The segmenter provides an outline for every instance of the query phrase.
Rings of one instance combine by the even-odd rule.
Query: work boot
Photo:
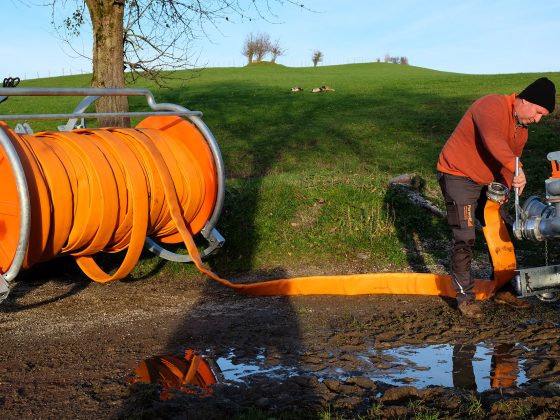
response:
[[[509,291],[498,291],[494,297],[494,302],[499,304],[503,304],[519,309],[528,309],[532,307],[530,303],[519,298]]]
[[[468,318],[474,319],[478,319],[482,318],[483,314],[482,310],[479,303],[474,301],[464,301],[458,304],[458,309],[462,315]]]

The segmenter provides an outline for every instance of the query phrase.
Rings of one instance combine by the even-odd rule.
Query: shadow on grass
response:
[[[405,254],[410,271],[422,273],[429,273],[433,271],[433,266],[441,264],[448,268],[447,254],[451,233],[448,228],[445,218],[436,216],[427,209],[412,201],[407,193],[409,188],[414,188],[422,197],[425,181],[418,177],[414,177],[418,182],[417,187],[409,186],[388,187],[384,198],[387,215],[393,222],[397,236]]]
[[[372,89],[365,93],[344,94],[339,91],[317,94],[307,92],[291,93],[288,86],[284,89],[273,89],[249,82],[223,82],[212,84],[213,95],[209,96],[206,91],[169,89],[160,92],[162,102],[174,102],[204,112],[204,120],[213,132],[222,150],[228,181],[224,210],[218,227],[227,242],[220,255],[209,258],[213,268],[223,272],[247,271],[254,268],[255,247],[260,239],[255,221],[263,187],[263,176],[282,173],[312,173],[318,170],[370,173],[373,179],[380,172],[396,175],[412,170],[425,174],[435,174],[435,166],[439,150],[468,105],[464,98],[448,97],[396,88],[390,92]]]

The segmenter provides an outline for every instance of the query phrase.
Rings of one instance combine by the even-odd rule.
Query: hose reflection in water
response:
[[[491,357],[490,380],[490,388],[509,388],[517,386],[518,375],[520,371],[517,359],[509,353],[515,346],[511,344],[498,344],[494,349]],[[477,350],[477,346],[470,344],[458,344],[453,347],[453,387],[477,391],[477,383],[475,377],[475,371],[473,367],[473,363],[476,359],[475,355]]]
[[[176,391],[180,391],[205,397],[211,396],[213,392],[211,386],[217,383],[217,377],[207,360],[196,354],[191,350],[185,350],[184,357],[169,355],[154,357],[142,361],[134,371],[135,376],[129,381],[132,383],[139,383],[158,384],[162,386],[162,390],[160,394],[160,400],[167,400],[172,399]]]

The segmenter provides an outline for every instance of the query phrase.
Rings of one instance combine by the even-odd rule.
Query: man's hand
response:
[[[520,169],[519,167],[519,175],[513,177],[512,188],[518,188],[518,195],[520,196],[526,184],[526,178],[524,172],[521,167]]]

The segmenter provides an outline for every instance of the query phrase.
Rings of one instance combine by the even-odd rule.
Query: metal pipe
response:
[[[551,218],[545,218],[541,219],[538,225],[538,229],[541,235],[546,239],[554,239],[560,237],[560,217],[555,217]]]
[[[74,110],[73,113],[77,113],[82,114],[86,111],[88,107],[101,97],[95,96],[87,96],[82,100]],[[63,128],[59,127],[59,131],[70,131],[74,129],[79,118],[71,118]],[[81,117],[82,123],[82,128],[85,128],[85,122],[83,116]]]
[[[19,236],[18,243],[16,249],[15,255],[7,272],[2,274],[5,280],[9,282],[17,276],[22,267],[29,243],[31,219],[31,208],[28,187],[24,170],[20,159],[10,139],[4,130],[0,130],[0,144],[6,153],[10,164],[14,172],[18,193],[20,217]]]
[[[522,213],[526,218],[531,217],[543,217],[547,218],[556,216],[555,208],[540,201],[540,199],[536,196],[530,196],[525,202],[522,209]]]
[[[550,179],[545,182],[545,189],[547,196],[556,196],[560,195],[560,179]]]
[[[130,117],[143,117],[156,115],[171,116],[179,115],[184,116],[200,116],[203,114],[199,111],[185,111],[183,112],[120,112],[98,113],[78,113],[56,114],[27,114],[5,115],[0,115],[0,120],[52,120],[59,119],[82,118],[96,118],[113,116]]]
[[[142,88],[0,88],[0,96],[144,96],[155,103],[153,96],[150,90]]]
[[[515,237],[520,238],[522,234],[521,231],[520,215],[519,196],[519,187],[514,187],[514,193],[515,221],[513,227]],[[515,156],[515,177],[519,176],[519,157]]]

